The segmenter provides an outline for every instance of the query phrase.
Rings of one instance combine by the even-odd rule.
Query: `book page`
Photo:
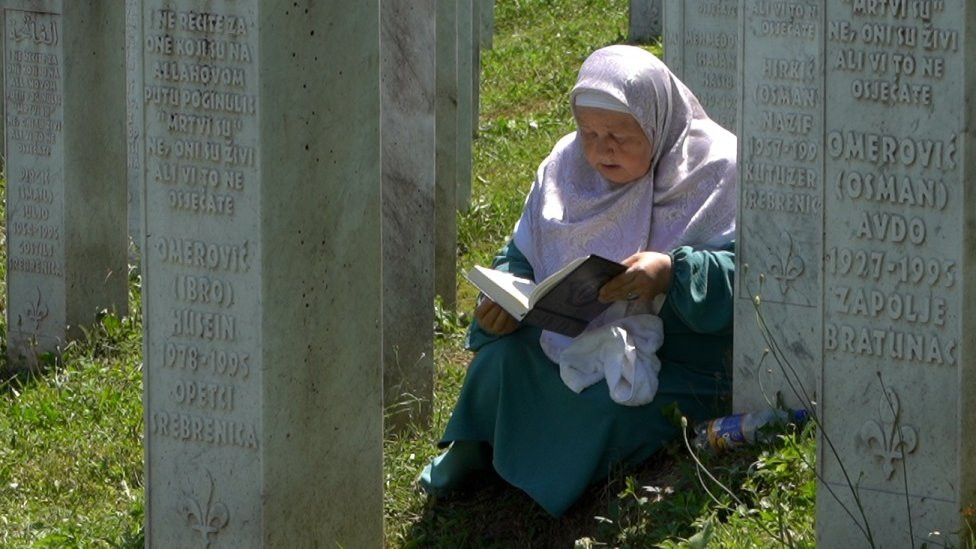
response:
[[[523,318],[529,309],[529,296],[536,286],[533,281],[504,272],[479,266],[475,266],[467,275],[468,279],[486,295],[519,320]]]

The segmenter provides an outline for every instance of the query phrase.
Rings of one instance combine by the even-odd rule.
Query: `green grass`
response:
[[[608,481],[595,486],[561,519],[552,519],[522,493],[495,478],[485,479],[480,488],[447,500],[427,499],[413,484],[420,469],[436,452],[434,444],[444,427],[457,396],[469,357],[462,344],[464,326],[475,295],[459,276],[459,313],[437,309],[435,416],[431,429],[417,429],[385,440],[385,482],[386,546],[391,547],[444,548],[476,547],[722,547],[813,546],[813,433],[789,436],[771,447],[754,447],[726,456],[702,456],[706,467],[743,502],[741,506],[711,482],[704,482],[684,445],[675,442],[636,470],[615,472]],[[87,338],[69,346],[62,360],[40,376],[12,375],[0,360],[0,547],[141,547],[143,517],[141,375],[141,329],[138,278],[132,279],[131,318],[104,317]],[[496,3],[494,49],[483,52],[480,131],[474,149],[473,207],[459,216],[459,274],[475,263],[485,263],[509,236],[537,167],[555,141],[574,127],[566,100],[580,63],[595,48],[625,41],[628,0],[514,0]],[[0,286],[5,278],[5,248],[0,244]],[[0,347],[6,339],[4,320],[0,318]],[[0,292],[0,309],[5,309],[5,292]]]

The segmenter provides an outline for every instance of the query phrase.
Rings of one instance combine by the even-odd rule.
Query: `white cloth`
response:
[[[625,113],[634,115],[627,106],[609,94],[598,90],[584,90],[574,95],[574,107],[589,107],[602,109]]]
[[[653,158],[649,172],[640,179],[623,185],[609,182],[585,160],[581,140],[575,132],[562,138],[539,168],[513,235],[514,243],[532,265],[536,280],[544,279],[574,259],[594,253],[618,262],[640,251],[668,252],[681,245],[718,248],[734,239],[737,182],[735,137],[709,118],[692,92],[659,60],[645,49],[617,44],[595,51],[582,65],[570,99],[593,92],[608,95],[626,105],[652,144]],[[592,328],[630,315],[651,312],[648,301],[616,302],[591,324]],[[547,355],[555,362],[571,340],[545,330],[540,341]]]
[[[559,359],[560,375],[565,384],[576,393],[606,378],[612,400],[622,405],[639,406],[652,401],[658,389],[658,375],[662,364],[655,354],[663,342],[663,325],[659,317],[652,315],[636,315],[626,317],[603,326],[585,331],[574,339],[561,353]]]

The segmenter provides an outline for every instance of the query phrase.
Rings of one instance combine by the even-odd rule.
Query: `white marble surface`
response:
[[[387,429],[400,429],[409,424],[430,425],[433,397],[434,250],[435,228],[434,205],[435,148],[434,105],[435,82],[436,5],[434,0],[382,0],[381,5],[381,59],[383,215],[383,310],[384,387]]]
[[[473,5],[474,0],[459,0],[457,4],[457,59],[458,81],[457,105],[458,121],[457,148],[457,195],[456,197],[458,211],[466,211],[470,205],[472,189],[472,173],[473,165],[472,148],[476,121],[474,115],[474,69],[475,41],[473,27],[474,16]]]
[[[736,115],[739,97],[737,84],[738,80],[737,59],[739,24],[738,8],[739,0],[687,0],[683,2],[664,2],[663,7],[663,19],[664,61],[669,67],[695,94],[711,118],[733,133],[736,131]]]
[[[448,310],[453,310],[456,304],[457,258],[457,219],[456,212],[458,180],[458,68],[457,11],[458,3],[454,0],[437,0],[435,125],[436,144],[435,198],[435,292]]]
[[[493,47],[494,25],[494,14],[495,0],[479,0],[481,9],[480,20],[480,45],[482,49],[490,49]]]
[[[126,83],[127,176],[128,186],[127,198],[128,218],[128,232],[132,249],[130,253],[130,263],[138,264],[138,245],[141,241],[142,217],[143,159],[143,145],[140,132],[143,124],[143,91],[141,66],[139,60],[140,45],[139,40],[142,35],[141,0],[126,0],[125,9],[126,20],[125,25],[126,49],[125,61]]]
[[[659,40],[662,34],[662,5],[666,0],[629,0],[629,39],[633,41],[648,43]],[[668,2],[681,3],[673,0]]]
[[[839,0],[796,2],[774,9],[770,3],[747,0],[742,37],[743,108],[740,119],[739,295],[736,322],[736,407],[749,409],[780,390],[792,405],[801,402],[786,385],[787,376],[763,349],[776,348],[796,368],[823,424],[817,463],[822,480],[817,497],[818,547],[866,546],[868,530],[876,547],[908,547],[926,540],[958,546],[962,510],[976,502],[976,452],[970,430],[976,417],[970,335],[974,318],[970,301],[973,230],[970,190],[974,108],[971,63],[965,59],[976,14],[971,2],[929,2],[877,9]],[[752,297],[759,294],[771,341],[758,337]],[[864,517],[853,503],[851,484],[856,484]],[[775,9],[789,9],[788,20]]]
[[[202,0],[146,0],[142,3],[146,204],[143,255],[145,326],[146,547],[381,547],[383,542],[383,441],[379,3],[320,2],[299,4],[254,0],[215,3]]]
[[[118,37],[124,35],[124,12],[101,10],[77,2],[12,0],[4,2],[3,61],[4,80],[7,270],[7,327],[9,361],[13,367],[33,367],[40,353],[58,353],[70,339],[79,337],[95,320],[99,310],[113,310],[126,315],[128,274],[126,269],[124,60]],[[92,108],[92,97],[97,98],[99,108]]]

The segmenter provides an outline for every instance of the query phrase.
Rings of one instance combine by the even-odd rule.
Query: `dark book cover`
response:
[[[590,321],[609,307],[611,303],[601,303],[598,298],[600,288],[610,280],[627,269],[624,265],[596,255],[590,255],[587,260],[560,281],[540,298],[524,319],[526,323],[569,336],[575,337],[583,331]]]

